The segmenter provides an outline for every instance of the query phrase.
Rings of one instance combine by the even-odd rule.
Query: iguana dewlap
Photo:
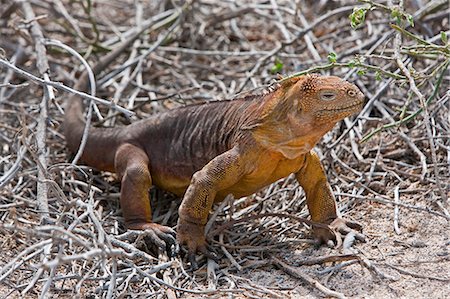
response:
[[[306,193],[307,204],[313,221],[329,224],[337,230],[345,232],[356,226],[338,217],[335,200],[318,156],[312,150],[321,137],[339,121],[362,108],[364,96],[356,86],[337,77],[330,76],[307,75],[287,80],[266,94],[239,97],[230,101],[221,101],[183,107],[165,112],[123,127],[111,128],[90,128],[88,139],[82,157],[83,162],[98,169],[117,172],[122,181],[120,202],[127,227],[131,229],[148,230],[153,232],[154,242],[160,246],[173,244],[173,231],[169,228],[153,223],[148,190],[153,185],[182,197],[177,228],[177,237],[180,244],[186,245],[191,257],[198,251],[207,252],[204,234],[204,227],[214,202],[219,202],[231,193],[236,198],[247,196],[276,181],[293,173]],[[73,152],[78,149],[84,128],[81,100],[72,100],[66,112],[64,128],[68,146]],[[335,237],[328,231],[317,229],[314,234],[324,242]]]

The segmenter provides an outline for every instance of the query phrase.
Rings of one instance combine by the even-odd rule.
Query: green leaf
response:
[[[355,29],[359,26],[364,23],[366,14],[368,9],[363,7],[354,7],[353,10],[352,14],[349,17],[351,22],[351,26],[354,30]]]
[[[365,75],[366,71],[362,69],[360,69],[356,72],[358,73],[356,74],[360,76]]]
[[[348,66],[351,68],[355,68],[357,63],[355,60],[351,60],[348,62]]]
[[[399,9],[396,7],[395,7],[391,9],[391,17],[393,18],[397,18],[401,17],[401,13]]]
[[[381,81],[382,79],[381,72],[380,71],[376,71],[375,73],[375,77],[376,81]]]
[[[400,26],[401,24],[401,18],[402,16],[400,10],[396,7],[394,8],[392,8],[391,13],[391,17],[395,19],[397,25]]]
[[[412,15],[408,14],[406,15],[406,19],[412,28],[413,26],[414,28],[414,19]]]
[[[271,73],[273,74],[280,73],[282,70],[284,65],[280,59],[279,58],[275,58],[275,60],[274,64],[270,70]]]
[[[337,59],[337,54],[334,52],[330,52],[327,57],[328,61],[331,63],[336,63]]]
[[[446,32],[442,31],[440,33],[441,42],[442,41],[444,45],[447,45],[448,41],[448,38]]]

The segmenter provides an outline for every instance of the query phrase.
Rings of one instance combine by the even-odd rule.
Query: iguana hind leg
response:
[[[145,152],[139,147],[129,144],[123,144],[118,149],[115,158],[115,167],[117,172],[121,178],[121,191],[120,202],[125,222],[127,228],[133,230],[141,230],[145,233],[145,238],[161,249],[166,251],[169,256],[176,254],[178,247],[175,237],[175,231],[169,227],[160,225],[152,222],[152,217],[149,196],[149,189],[152,185],[152,181],[149,169],[149,161]]]
[[[365,240],[365,236],[355,230],[361,231],[362,226],[355,222],[339,217],[334,196],[327,180],[325,172],[318,156],[313,150],[306,155],[304,166],[295,174],[298,181],[305,191],[307,204],[312,220],[318,222],[330,225],[332,231],[321,228],[314,229],[315,238],[322,243],[329,243],[329,241],[336,241],[339,245],[341,241],[339,234],[347,234],[353,231],[357,239],[361,241]]]

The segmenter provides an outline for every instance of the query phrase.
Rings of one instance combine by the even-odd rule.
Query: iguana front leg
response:
[[[188,253],[188,258],[193,268],[196,268],[195,255],[197,251],[202,252],[209,257],[204,234],[204,228],[215,197],[218,191],[225,189],[237,183],[245,173],[244,159],[240,155],[238,148],[235,147],[211,160],[208,164],[194,174],[179,209],[179,218],[177,228],[177,235],[180,245],[187,245]]]
[[[142,230],[145,238],[153,244],[166,251],[169,256],[176,255],[178,248],[175,237],[175,231],[169,227],[160,225],[152,222],[152,215],[149,197],[149,189],[152,185],[152,181],[149,169],[149,160],[146,153],[139,147],[129,144],[123,144],[118,149],[115,156],[115,168],[121,179],[121,191],[120,202],[125,220],[125,224],[128,229],[135,230]]]
[[[338,233],[346,234],[355,229],[361,232],[362,226],[355,222],[344,219],[338,216],[338,212],[336,206],[336,202],[330,186],[327,180],[323,167],[317,154],[313,150],[306,155],[305,164],[296,175],[298,181],[305,191],[307,204],[312,220],[318,222],[331,225],[330,226],[335,232],[320,228],[315,228],[314,231],[315,238],[322,243],[327,243],[330,241],[336,241],[338,245],[341,241]],[[355,232],[357,240],[364,241],[365,237],[361,233]]]

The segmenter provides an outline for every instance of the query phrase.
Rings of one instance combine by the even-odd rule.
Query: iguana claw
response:
[[[179,245],[176,239],[176,232],[172,228],[154,223],[144,223],[139,225],[135,225],[129,228],[131,230],[136,230],[133,232],[139,232],[135,242],[139,242],[140,239],[144,239],[146,244],[152,244],[158,247],[160,251],[165,251],[169,257],[173,257],[177,255],[179,251]]]
[[[314,233],[315,239],[319,244],[326,244],[331,247],[340,247],[342,244],[342,236],[340,235],[345,235],[351,232],[355,233],[355,238],[361,242],[365,242],[366,238],[364,234],[360,233],[362,230],[362,225],[356,222],[338,217],[329,224],[330,230],[322,228],[318,228],[314,229]]]
[[[197,224],[193,223],[180,219],[179,218],[177,228],[177,239],[180,245],[185,245],[188,251],[187,258],[191,265],[191,269],[195,271],[199,268],[196,259],[196,253],[201,253],[203,254],[208,258],[216,260],[219,258],[215,254],[208,249],[208,245],[205,238],[204,233],[204,225]]]

